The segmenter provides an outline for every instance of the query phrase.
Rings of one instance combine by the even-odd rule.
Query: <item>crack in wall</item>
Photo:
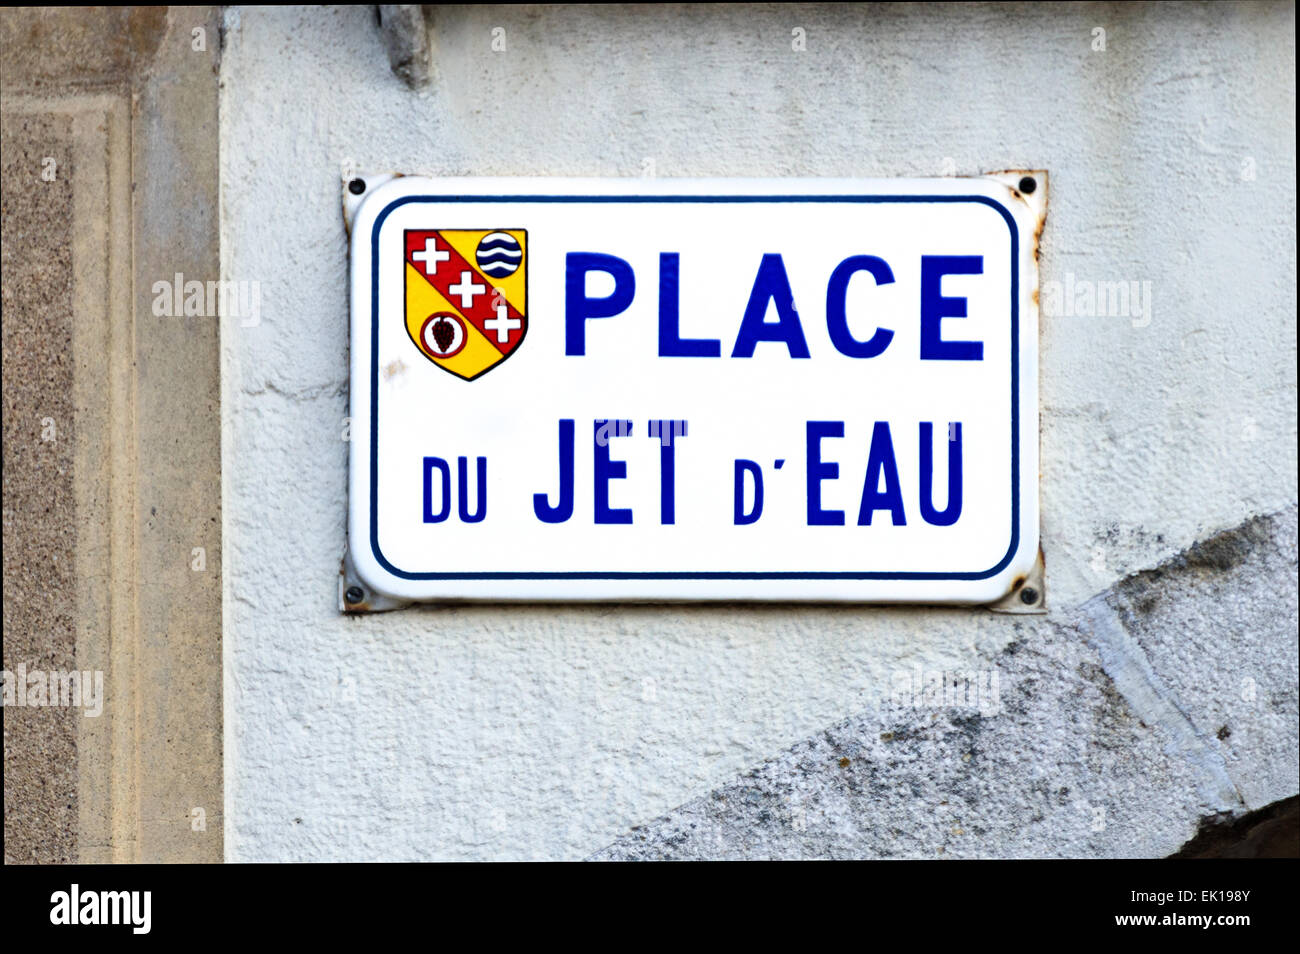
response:
[[[1174,695],[1156,673],[1142,648],[1128,631],[1116,610],[1109,604],[1109,591],[1090,599],[1080,608],[1084,618],[1078,630],[1100,654],[1104,671],[1124,699],[1143,722],[1160,728],[1170,737],[1165,750],[1195,767],[1202,779],[1199,790],[1209,813],[1228,812],[1245,808],[1245,800],[1230,776],[1223,756],[1212,747],[1192,722]]]

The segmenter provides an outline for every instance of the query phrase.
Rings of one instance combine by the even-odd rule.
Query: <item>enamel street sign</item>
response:
[[[732,599],[987,603],[1003,597],[1030,573],[1038,549],[1037,236],[1045,203],[1045,176],[1020,173],[971,179],[863,180],[512,180],[370,177],[351,207],[351,438],[349,550],[352,572],[372,593],[387,599]]]

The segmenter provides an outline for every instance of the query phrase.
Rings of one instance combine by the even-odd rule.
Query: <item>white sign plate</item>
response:
[[[372,179],[354,212],[351,240],[351,439],[349,551],[356,575],[375,592],[397,599],[735,599],[985,603],[1003,597],[1031,570],[1038,548],[1037,303],[1036,234],[1044,196],[1023,194],[1011,175],[972,179],[864,180],[722,180]]]

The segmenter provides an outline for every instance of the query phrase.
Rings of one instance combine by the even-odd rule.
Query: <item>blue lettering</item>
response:
[[[807,522],[809,526],[825,526],[842,525],[846,522],[843,510],[824,510],[821,506],[821,481],[838,477],[839,468],[836,462],[822,462],[820,455],[820,441],[824,438],[843,438],[844,426],[842,421],[807,421],[806,426],[806,444],[807,466],[806,478]]]
[[[661,472],[661,523],[667,525],[675,523],[675,447],[677,438],[688,436],[688,422],[684,420],[649,420],[648,425],[648,437],[659,439],[661,446],[660,452]]]
[[[857,341],[849,331],[846,310],[846,297],[849,280],[857,271],[868,271],[879,286],[894,282],[894,277],[887,263],[875,256],[861,255],[845,259],[834,270],[828,283],[826,305],[828,331],[833,344],[841,353],[853,358],[871,358],[880,355],[892,340],[894,332],[888,329],[878,328],[870,339],[864,342]]]
[[[594,425],[594,523],[599,524],[631,524],[633,520],[632,510],[628,508],[609,508],[609,481],[625,478],[627,473],[626,461],[611,460],[609,448],[610,437],[631,435],[632,421],[619,421],[613,422],[597,420]],[[610,423],[614,423],[615,427],[611,433]]]
[[[445,521],[450,514],[451,498],[450,469],[446,460],[438,457],[426,456],[423,460],[423,523],[437,523]],[[442,475],[441,495],[442,507],[439,513],[435,514],[432,509],[433,469],[439,470]]]
[[[874,511],[879,509],[890,510],[893,525],[906,525],[899,477],[888,423],[879,420],[874,425],[857,525],[870,525]],[[880,480],[883,474],[885,485],[884,491],[879,490]]]
[[[611,255],[586,252],[570,252],[566,257],[566,355],[585,355],[585,321],[589,318],[605,318],[620,314],[632,303],[635,289],[635,278],[631,266],[624,260]],[[593,271],[601,271],[611,275],[616,283],[613,292],[606,298],[588,298],[586,292],[586,275]]]
[[[967,275],[983,273],[983,256],[921,256],[921,360],[982,360],[982,341],[947,341],[942,338],[941,323],[943,318],[967,318],[967,299],[963,297],[943,297],[941,290],[942,278],[947,274]]]
[[[544,523],[561,523],[567,521],[572,516],[574,504],[574,461],[575,423],[573,419],[562,419],[559,423],[559,502],[555,507],[550,506],[544,493],[534,493],[534,510],[537,517]]]
[[[758,520],[763,510],[763,481],[761,467],[753,461],[736,458],[734,468],[734,501],[733,518],[736,525],[752,524]],[[752,507],[747,513],[744,508],[745,486],[745,474],[752,476],[754,485],[754,499]]]
[[[476,512],[472,515],[468,512],[467,503],[469,495],[468,482],[468,462],[467,457],[458,457],[458,475],[459,491],[458,512],[461,520],[466,523],[472,523],[481,522],[486,516],[486,470],[487,462],[485,457],[477,457],[476,470],[478,489],[478,498]]]
[[[659,306],[659,355],[671,357],[720,357],[721,341],[712,339],[681,339],[679,329],[680,318],[679,311],[680,306],[679,253],[660,253]]]
[[[769,253],[763,255],[732,353],[732,357],[748,358],[753,356],[757,342],[763,341],[784,342],[792,358],[810,358],[809,352],[794,304],[792,291],[781,254]],[[778,321],[770,323],[764,321],[769,301],[775,304]]]
[[[954,422],[949,425],[948,454],[948,502],[944,511],[937,511],[933,504],[933,424],[929,422],[920,422],[920,510],[922,517],[927,523],[937,526],[950,526],[958,520],[962,509],[962,447],[961,422]]]

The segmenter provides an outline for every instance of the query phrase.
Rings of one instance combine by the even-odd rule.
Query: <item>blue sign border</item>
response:
[[[753,579],[978,580],[996,575],[1008,565],[1017,551],[1020,531],[1019,492],[1020,465],[1019,444],[1019,234],[1009,210],[990,197],[978,195],[929,196],[907,195],[728,195],[630,196],[608,195],[582,196],[533,195],[413,195],[394,199],[376,217],[371,236],[370,467],[370,548],[379,565],[398,578],[413,580],[466,580],[583,579],[602,580],[675,579],[692,580]],[[869,204],[902,203],[979,203],[995,208],[1007,223],[1011,238],[1011,452],[1012,456],[1011,497],[1012,531],[1010,545],[1004,557],[990,569],[980,572],[811,572],[789,571],[761,572],[672,571],[614,572],[409,572],[395,567],[381,552],[378,539],[378,462],[377,458],[378,406],[379,262],[378,239],[383,222],[397,207],[414,202],[437,203],[679,203],[696,204],[838,202]]]

